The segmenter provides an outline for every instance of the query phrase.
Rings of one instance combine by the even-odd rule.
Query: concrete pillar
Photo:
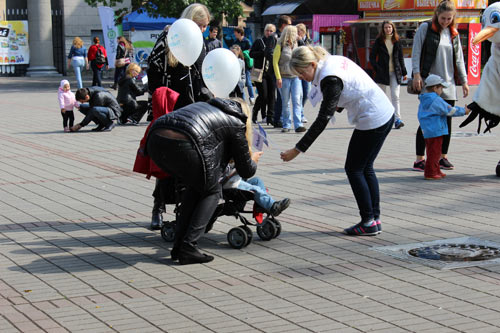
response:
[[[51,0],[27,0],[28,16],[29,41],[30,55],[30,64],[26,74],[28,76],[60,76],[55,67],[53,61],[52,25],[51,8]]]

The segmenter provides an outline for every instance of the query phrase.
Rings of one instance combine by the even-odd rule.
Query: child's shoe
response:
[[[378,230],[376,222],[372,220],[372,221],[365,223],[361,222],[349,228],[345,229],[344,228],[344,233],[348,235],[355,236],[374,236],[378,234]]]
[[[433,175],[425,176],[425,180],[438,180],[442,179],[442,178],[441,174],[436,174],[438,175]]]
[[[64,128],[64,132],[67,132],[65,133],[70,132],[70,128],[67,126],[65,127]]]

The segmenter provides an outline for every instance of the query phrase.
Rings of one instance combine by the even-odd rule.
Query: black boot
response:
[[[201,253],[196,245],[191,243],[183,242],[178,252],[178,258],[181,265],[184,265],[200,263],[207,263],[213,261],[215,257]]]
[[[162,204],[159,200],[155,198],[152,212],[152,216],[150,228],[152,230],[158,230],[162,228],[163,224],[163,220],[162,213],[163,213]]]

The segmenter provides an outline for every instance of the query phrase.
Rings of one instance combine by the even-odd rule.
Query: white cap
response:
[[[439,76],[434,74],[430,74],[425,80],[425,86],[428,87],[437,85],[441,85],[446,88],[450,86],[450,84],[446,82]]]

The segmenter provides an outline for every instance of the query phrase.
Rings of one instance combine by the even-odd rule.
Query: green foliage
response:
[[[184,9],[190,4],[197,2],[205,4],[212,14],[212,19],[218,21],[222,21],[223,14],[226,14],[228,19],[235,18],[242,14],[242,10],[239,0],[201,0],[197,1],[189,0],[152,0],[148,1],[140,0],[131,0],[131,8],[119,8],[115,10],[116,19],[116,23],[121,23],[123,16],[133,11],[137,10],[144,11],[153,17],[157,17],[161,16],[166,17],[179,17]],[[114,7],[123,4],[123,0],[84,0],[87,4],[93,7],[102,6],[107,6]]]

